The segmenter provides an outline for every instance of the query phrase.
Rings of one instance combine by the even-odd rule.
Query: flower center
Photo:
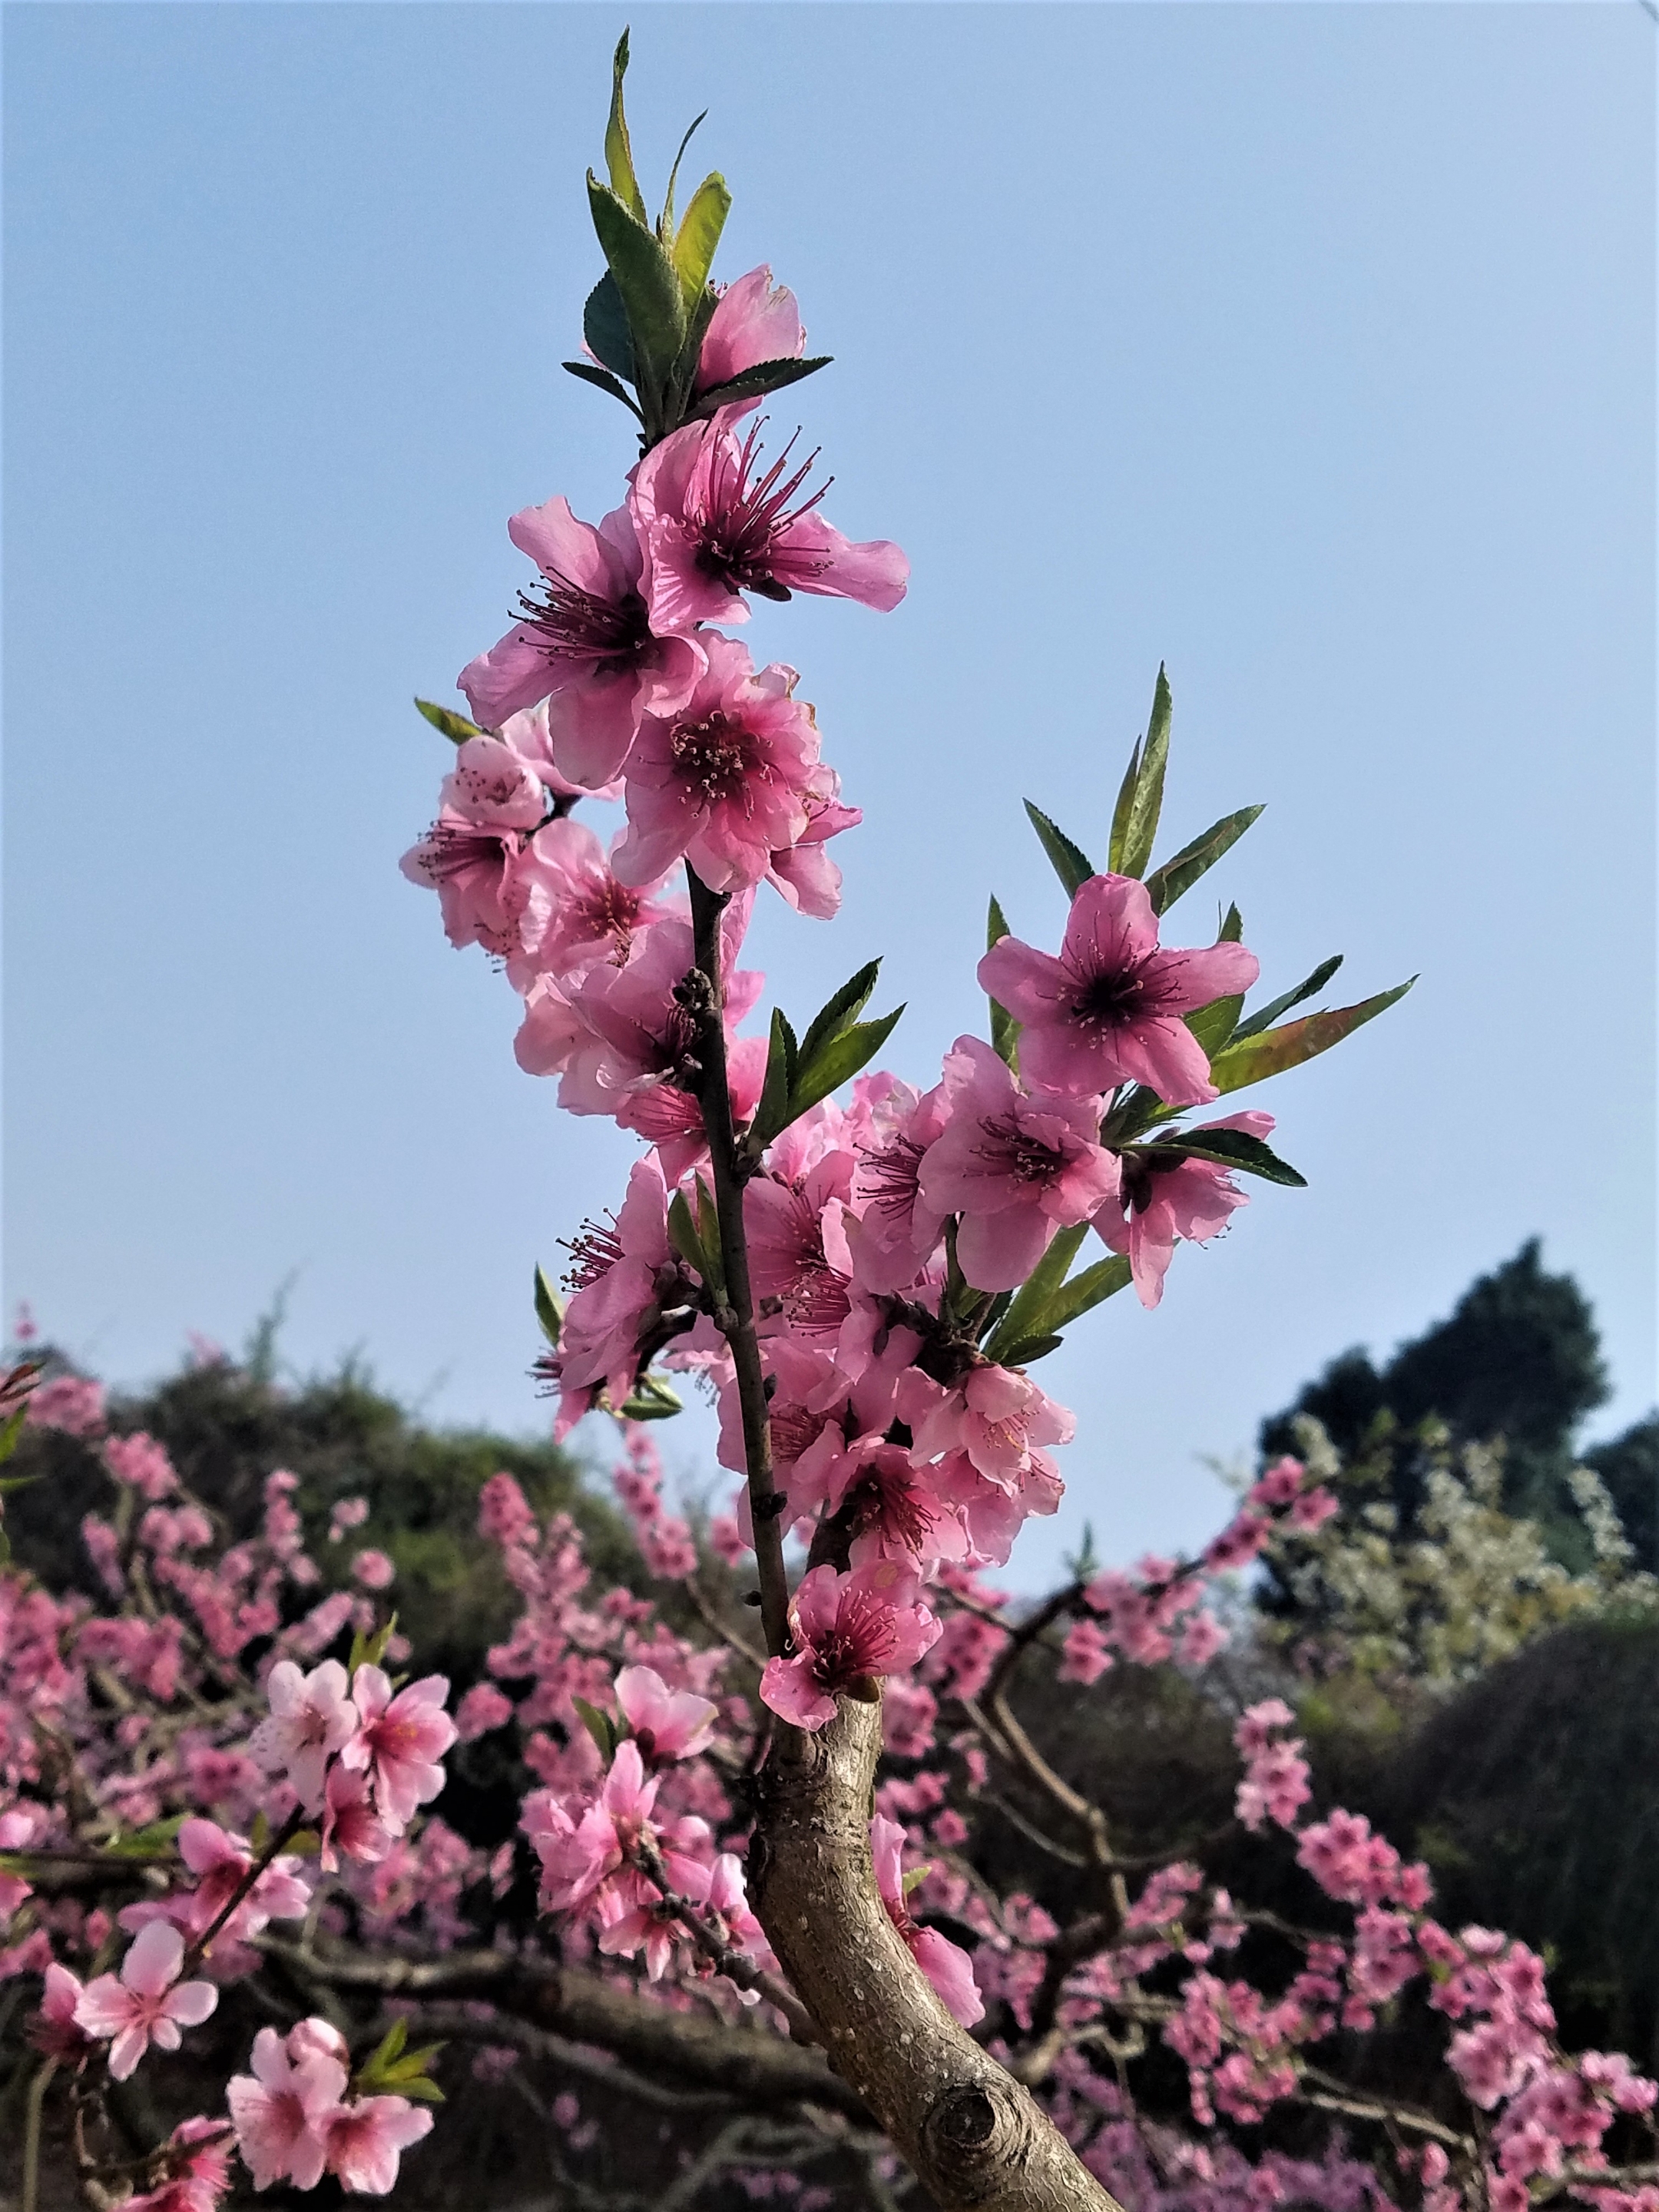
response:
[[[792,592],[772,574],[775,549],[795,523],[821,502],[833,478],[791,511],[789,503],[805,483],[817,459],[817,449],[799,469],[785,477],[786,465],[796,438],[792,436],[777,461],[752,483],[749,481],[759,436],[757,424],[735,456],[721,441],[711,469],[707,499],[702,509],[688,516],[701,534],[695,558],[699,571],[732,589],[747,589],[769,599],[787,602]],[[799,574],[821,574],[829,562],[803,558],[792,564]]]
[[[585,590],[556,571],[547,574],[532,594],[519,594],[520,620],[534,633],[544,650],[559,659],[583,661],[599,670],[623,671],[636,665],[652,642],[644,601],[631,591],[616,599],[606,599]]]
[[[682,780],[701,792],[706,803],[714,804],[737,797],[754,765],[751,735],[741,724],[718,709],[702,722],[677,725],[672,735],[671,749],[675,768]]]
[[[1071,1004],[1071,1018],[1081,1025],[1100,1030],[1119,1027],[1151,1011],[1146,982],[1139,969],[1132,968],[1097,971],[1087,977]]]
[[[881,1149],[866,1156],[860,1166],[859,1189],[872,1206],[893,1220],[910,1214],[918,1195],[918,1170],[924,1147],[908,1139],[897,1136]]]
[[[980,1127],[990,1143],[975,1148],[976,1157],[992,1163],[1018,1182],[1032,1184],[1050,1182],[1066,1166],[1065,1155],[1021,1127],[1012,1113],[999,1117],[982,1120]]]

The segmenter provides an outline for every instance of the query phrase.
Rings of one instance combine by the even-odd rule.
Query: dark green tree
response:
[[[1567,1554],[1577,1535],[1564,1480],[1575,1459],[1573,1436],[1585,1418],[1611,1394],[1593,1310],[1572,1276],[1544,1269],[1539,1239],[1532,1238],[1510,1260],[1473,1283],[1449,1316],[1405,1344],[1379,1369],[1363,1348],[1343,1352],[1285,1409],[1262,1423],[1259,1442],[1269,1457],[1296,1448],[1293,1417],[1308,1413],[1320,1419],[1344,1455],[1354,1452],[1385,1423],[1396,1436],[1393,1481],[1396,1504],[1409,1522],[1420,1502],[1421,1468],[1412,1438],[1425,1418],[1437,1416],[1457,1442],[1504,1440],[1506,1505],[1541,1522]]]

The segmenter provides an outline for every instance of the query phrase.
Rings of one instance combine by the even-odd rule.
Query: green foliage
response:
[[[1421,1423],[1431,1414],[1445,1424],[1455,1444],[1503,1439],[1505,1444],[1504,1505],[1537,1519],[1570,1565],[1585,1561],[1565,1485],[1574,1458],[1571,1439],[1578,1425],[1609,1394],[1593,1311],[1571,1276],[1547,1273],[1534,1237],[1506,1262],[1472,1284],[1449,1316],[1402,1346],[1379,1370],[1362,1349],[1343,1353],[1286,1408],[1261,1425],[1261,1449],[1270,1456],[1294,1448],[1293,1417],[1303,1413],[1317,1418],[1345,1458],[1364,1447],[1381,1416],[1388,1416],[1393,1443],[1392,1495],[1404,1521],[1409,1525],[1421,1501],[1422,1472],[1413,1439]],[[1639,1492],[1638,1441],[1628,1462],[1627,1489]]]

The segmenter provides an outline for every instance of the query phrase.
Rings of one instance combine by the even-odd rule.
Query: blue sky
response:
[[[919,1081],[982,1012],[973,975],[989,890],[1035,942],[1056,941],[1064,908],[1018,809],[1028,795],[1095,847],[1162,659],[1176,689],[1170,841],[1249,801],[1268,810],[1247,842],[1176,916],[1200,941],[1231,896],[1274,988],[1340,949],[1350,998],[1422,971],[1412,998],[1339,1052],[1262,1092],[1308,1191],[1258,1189],[1229,1237],[1179,1256],[1158,1314],[1115,1300],[1041,1374],[1080,1415],[1061,1521],[1027,1531],[1013,1578],[1036,1586],[1089,1517],[1108,1556],[1202,1538],[1224,1503],[1203,1458],[1243,1454],[1260,1416],[1349,1343],[1387,1350],[1534,1232],[1595,1299],[1620,1390],[1601,1432],[1645,1411],[1654,1382],[1654,25],[1638,6],[635,6],[633,133],[651,191],[690,116],[737,194],[719,273],[771,261],[836,366],[772,408],[823,447],[841,526],[905,544],[915,582],[894,616],[827,601],[761,611],[750,642],[797,665],[865,828],[842,840],[847,903],[833,926],[763,911],[750,948],[799,1016],[868,957],[887,957],[879,1002],[909,1001],[890,1057]],[[7,529],[6,1290],[84,1359],[128,1380],[162,1371],[193,1328],[234,1343],[293,1273],[286,1354],[303,1368],[355,1348],[433,1416],[532,1428],[530,1268],[619,1193],[633,1140],[566,1115],[511,1060],[515,1001],[476,954],[454,954],[396,860],[428,820],[447,749],[411,711],[495,635],[524,574],[504,520],[558,490],[591,516],[615,503],[631,450],[622,411],[562,374],[599,261],[583,205],[622,11],[607,6],[11,6],[5,10]],[[672,1463],[695,1482],[713,1469],[699,1415],[663,1435]]]

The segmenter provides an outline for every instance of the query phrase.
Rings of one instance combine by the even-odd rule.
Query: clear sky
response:
[[[872,954],[887,956],[878,1004],[909,1001],[890,1060],[925,1084],[955,1034],[983,1024],[973,971],[992,889],[1021,935],[1054,944],[1064,906],[1018,810],[1030,795],[1095,849],[1162,658],[1176,689],[1170,839],[1252,800],[1265,817],[1176,918],[1200,941],[1232,896],[1273,988],[1340,949],[1349,998],[1422,971],[1411,999],[1338,1052],[1262,1093],[1307,1192],[1263,1188],[1223,1241],[1179,1254],[1160,1312],[1114,1300],[1041,1373],[1080,1416],[1065,1516],[1027,1531],[1013,1579],[1036,1586],[1089,1516],[1108,1557],[1203,1537],[1224,1502],[1203,1456],[1242,1455],[1261,1415],[1352,1342],[1387,1352],[1534,1232],[1594,1298],[1620,1389],[1598,1431],[1636,1419],[1654,1399],[1654,23],[1634,2],[1613,6],[634,6],[634,141],[653,194],[690,115],[738,196],[718,273],[771,261],[836,366],[772,407],[823,447],[839,525],[908,548],[914,587],[892,617],[831,601],[761,611],[750,643],[795,662],[865,827],[842,840],[847,903],[833,926],[763,911],[750,948],[798,1017]],[[455,954],[396,861],[428,820],[447,748],[411,711],[495,635],[526,570],[504,536],[509,513],[562,490],[590,516],[615,503],[631,448],[622,410],[561,373],[599,263],[583,202],[623,12],[611,6],[11,6],[5,9],[7,532],[6,1289],[79,1356],[125,1380],[164,1370],[191,1328],[235,1343],[292,1271],[287,1356],[302,1368],[354,1348],[432,1416],[532,1428],[531,1265],[617,1196],[634,1140],[567,1115],[511,1059],[515,1001],[477,953]],[[665,1433],[672,1463],[695,1480],[714,1464],[702,1416]]]

